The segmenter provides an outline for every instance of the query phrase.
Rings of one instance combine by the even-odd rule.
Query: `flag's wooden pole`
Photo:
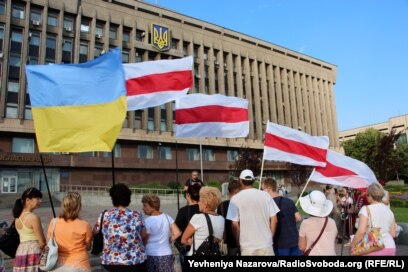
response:
[[[264,154],[262,158],[261,169],[259,181],[259,189],[261,189],[262,179],[263,174],[264,162]]]
[[[303,189],[298,198],[295,205],[297,206],[299,202],[300,196],[301,198],[311,178],[315,171],[315,169],[314,167],[304,187],[303,188]]]
[[[201,175],[201,179],[204,183],[203,169],[203,165],[202,154],[202,139],[200,136],[200,161]]]
[[[176,154],[175,152],[176,158],[176,174],[177,190],[177,208],[179,211],[180,207],[179,192],[180,185],[179,182],[179,175],[178,158],[178,142],[176,139]]]

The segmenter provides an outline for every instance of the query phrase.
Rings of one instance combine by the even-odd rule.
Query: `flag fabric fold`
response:
[[[192,88],[193,81],[192,72],[193,58],[191,56],[173,60],[162,60],[142,62],[140,63],[122,64],[125,72],[127,96],[128,111],[141,109],[158,106],[174,100],[182,96],[186,95],[190,88]]]
[[[321,183],[347,187],[352,188],[364,188],[378,181],[370,168],[364,163],[360,161],[344,155],[334,151],[328,150],[327,155],[327,162],[326,167],[316,167],[314,172],[311,176],[309,180]]]
[[[176,137],[222,137],[226,138],[245,137],[248,135],[249,131],[248,104],[248,100],[235,97],[230,97],[218,94],[211,95],[199,94],[191,94],[182,97],[176,100]]]
[[[274,123],[268,122],[265,136],[264,149],[264,160],[284,161],[296,164],[314,166],[326,166],[326,155],[329,144],[329,140],[327,136],[312,136],[306,133],[284,126],[279,125]]]
[[[37,141],[40,152],[70,152],[111,151],[119,134],[126,115],[126,96],[125,79],[121,59],[120,49],[114,49],[98,58],[85,63],[77,64],[35,65],[26,65],[26,71],[28,86],[28,91],[31,103]]]

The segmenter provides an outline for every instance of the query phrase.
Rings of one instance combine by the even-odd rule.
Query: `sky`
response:
[[[327,62],[337,66],[337,76],[334,88],[338,125],[340,131],[387,121],[391,117],[408,114],[408,0],[253,0],[249,1],[237,0],[145,0],[145,2],[158,5],[176,12],[248,35]]]

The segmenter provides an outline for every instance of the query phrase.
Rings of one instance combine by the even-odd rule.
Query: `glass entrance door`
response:
[[[17,191],[17,176],[3,176],[1,179],[1,187],[2,193],[16,193]]]

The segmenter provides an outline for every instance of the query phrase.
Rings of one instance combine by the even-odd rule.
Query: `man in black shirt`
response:
[[[193,171],[192,174],[191,178],[187,179],[184,186],[184,191],[186,192],[189,186],[193,185],[197,183],[201,185],[202,186],[204,186],[203,180],[202,182],[199,178],[199,176],[198,171]]]

